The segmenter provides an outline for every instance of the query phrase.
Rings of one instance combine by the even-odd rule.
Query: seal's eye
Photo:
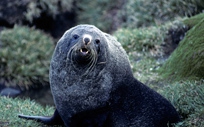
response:
[[[100,42],[99,38],[98,40],[97,38],[95,41],[96,44],[99,44]]]
[[[76,34],[74,34],[73,37],[74,39],[78,39],[80,37]]]
[[[100,45],[100,40],[98,39],[95,40],[96,45],[96,49],[99,54],[100,51],[100,47],[99,43]]]

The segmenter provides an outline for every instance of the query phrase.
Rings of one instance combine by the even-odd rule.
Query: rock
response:
[[[21,93],[22,92],[18,89],[6,87],[7,88],[5,88],[0,91],[0,95],[3,96],[15,97]]]
[[[162,44],[163,50],[165,55],[168,56],[175,50],[180,42],[181,41],[182,41],[185,36],[186,32],[190,29],[188,26],[182,25],[180,26],[175,27],[177,28],[170,28],[168,31],[167,35],[164,40],[165,44]]]

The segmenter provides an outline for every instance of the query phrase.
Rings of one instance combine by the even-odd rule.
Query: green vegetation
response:
[[[159,55],[159,53],[161,53],[160,49],[160,45],[163,41],[164,33],[162,33],[158,27],[154,27],[154,26],[152,27],[136,29],[120,29],[114,33],[114,36],[116,36],[118,40],[122,45],[128,53],[134,52],[136,51],[142,53],[150,53],[154,56],[155,55]]]
[[[177,48],[172,54],[168,60],[161,69],[161,72],[164,77],[171,81],[191,79],[193,79],[197,78],[202,79],[204,75],[204,29],[204,16],[203,14],[203,18],[201,21],[188,31],[184,39],[182,40]]]
[[[192,15],[196,13],[202,12],[202,9],[200,9],[200,6],[204,7],[204,4],[202,0],[184,0],[186,1],[180,0],[151,0],[147,1],[143,0],[138,0],[132,1],[134,0],[128,0],[124,7],[123,8],[120,13],[121,15],[119,16],[127,22],[122,23],[124,27],[135,28],[142,26],[146,26],[157,25],[163,23],[167,21],[171,21],[175,20],[175,18],[179,17],[183,17],[188,15]]]
[[[164,86],[164,84],[162,84],[160,76],[157,71],[157,70],[161,65],[161,63],[159,62],[154,58],[149,57],[145,56],[140,56],[138,57],[134,55],[135,56],[130,56],[130,61],[131,63],[134,76],[140,81],[152,88],[156,90],[161,89],[162,86]],[[135,58],[138,58],[138,60],[135,60]]]
[[[1,69],[0,76],[0,82],[7,85],[8,86],[15,86],[17,85],[23,88],[27,88],[28,89],[31,85],[41,83],[47,83],[49,79],[48,77],[49,65],[52,53],[54,49],[54,43],[51,37],[50,37],[46,35],[42,32],[38,30],[36,30],[32,28],[17,26],[16,25],[13,29],[9,29],[3,30],[0,34],[0,71]]]
[[[184,24],[185,24],[192,28],[194,26],[199,23],[203,18],[204,20],[204,13],[200,13],[200,14],[194,16],[190,18],[188,18],[183,20]]]
[[[180,20],[176,20],[172,22],[167,22],[167,23],[163,25],[146,27],[132,29],[128,28],[122,28],[118,30],[114,33],[114,37],[115,35],[120,43],[121,41],[121,43],[127,52],[127,53],[132,54],[132,52],[138,52],[147,55],[156,57],[160,57],[164,55],[165,55],[163,50],[162,44],[163,44],[167,43],[164,41],[168,40],[169,36],[168,34],[169,30],[174,31],[182,30],[186,29],[187,26],[183,23],[181,19]]]
[[[204,79],[196,81],[184,81],[176,82],[170,85],[163,87],[165,88],[160,89],[160,93],[161,93],[174,105],[181,116],[182,120],[183,121],[179,123],[175,126],[178,127],[203,127],[204,125],[204,83]]]
[[[115,21],[115,17],[114,19],[113,17],[116,13],[119,7],[120,9],[123,3],[122,0],[99,0],[95,1],[91,0],[83,0],[79,2],[76,2],[77,9],[76,10],[77,14],[77,18],[78,24],[92,24],[96,26],[102,30],[105,31],[110,31],[113,29],[114,29],[112,25],[116,25],[118,21]]]
[[[34,121],[30,121],[18,118],[18,114],[33,115],[51,116],[53,114],[54,110],[54,108],[52,107],[42,107],[42,106],[38,104],[33,101],[26,99],[27,100],[23,100],[16,98],[14,99],[6,97],[0,97],[0,110],[0,126],[3,127],[36,127],[43,126],[43,125]]]
[[[135,77],[140,81],[146,84],[155,89],[156,89],[161,86],[154,85],[158,84],[159,76],[157,72],[156,71],[160,64],[155,58],[156,57],[160,57],[164,54],[163,53],[161,45],[163,42],[165,34],[164,30],[166,30],[166,28],[161,29],[161,27],[157,27],[153,26],[152,27],[133,29],[120,29],[115,32],[114,35],[121,44],[128,54],[129,56],[132,67],[133,72]]]
[[[83,0],[80,2],[76,2],[77,8],[75,8],[77,13],[77,18],[78,24],[82,23],[91,24],[95,25],[101,29],[106,32],[112,31],[120,27],[127,28],[136,28],[144,26],[159,25],[164,23],[168,21],[172,21],[179,17],[191,16],[191,15],[200,13],[204,7],[204,3],[203,0],[184,0],[186,1],[180,0],[148,0],[150,1],[142,0],[126,0],[128,1],[118,0],[115,1],[111,0],[101,0],[95,1],[87,0]]]

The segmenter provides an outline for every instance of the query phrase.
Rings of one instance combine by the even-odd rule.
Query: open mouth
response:
[[[87,55],[89,52],[90,51],[86,48],[82,48],[79,50],[83,55]]]

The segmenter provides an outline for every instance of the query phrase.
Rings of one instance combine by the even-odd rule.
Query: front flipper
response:
[[[31,116],[19,114],[18,117],[21,118],[29,120],[34,120],[38,122],[40,122],[47,125],[64,125],[63,121],[60,116],[57,110],[56,109],[52,117],[38,116]]]

